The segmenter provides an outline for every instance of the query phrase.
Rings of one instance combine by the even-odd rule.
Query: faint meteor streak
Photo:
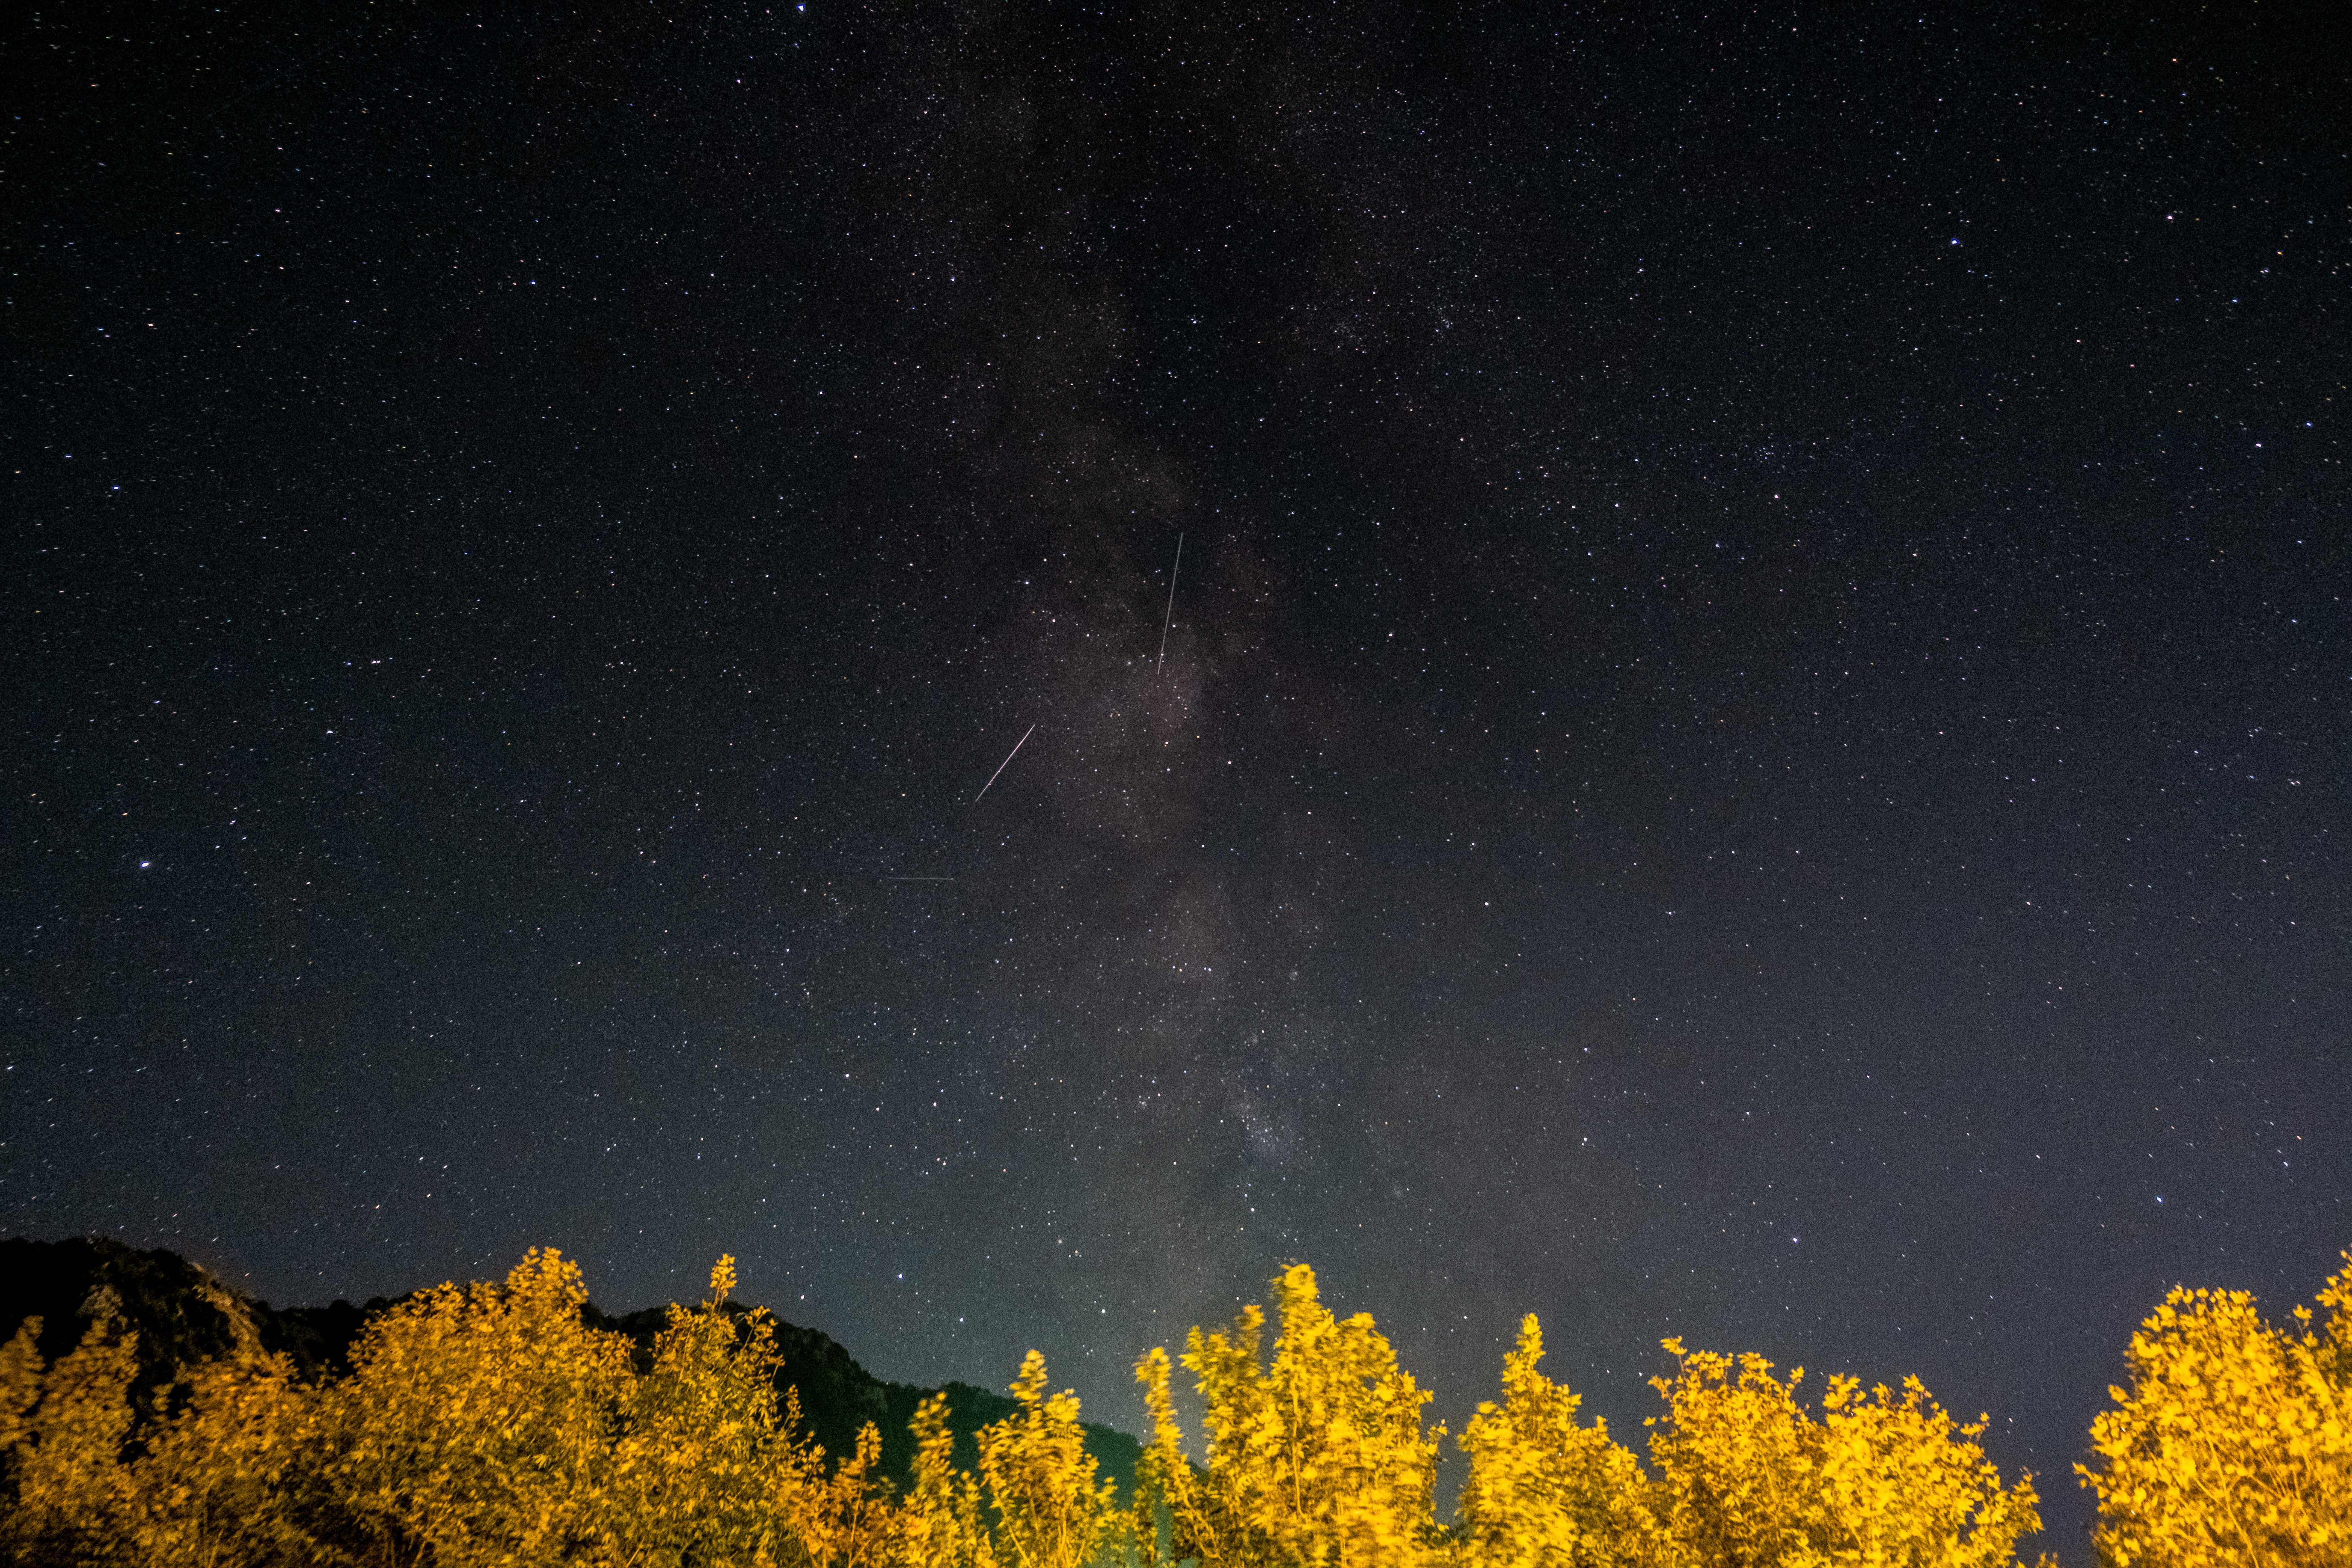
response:
[[[1170,624],[1172,619],[1172,605],[1177,584],[1177,575],[1181,569],[1181,546],[1184,535],[1180,531],[1171,574],[1170,592],[1163,617],[1163,633],[1154,673],[1154,679],[1164,666],[1165,650]]]
[[[1034,722],[1008,754],[1004,760],[991,776],[988,782],[984,784],[982,789],[973,799],[976,805],[980,798],[984,795],[988,787],[992,786],[995,780],[1003,771],[1036,728]]]

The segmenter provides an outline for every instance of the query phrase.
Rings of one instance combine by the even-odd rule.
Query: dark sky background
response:
[[[1517,1313],[1544,1316],[1557,1373],[1637,1437],[1663,1335],[1875,1378],[1914,1372],[2043,1482],[2054,1549],[2079,1562],[2085,1510],[2068,1473],[2132,1325],[2175,1280],[2306,1300],[2352,1238],[2347,424],[2352,143],[2341,33],[2138,6],[1434,7],[809,4],[766,5],[43,7],[7,23],[5,160],[5,1115],[0,1229],[174,1247],[280,1303],[499,1274],[533,1243],[577,1254],[613,1308],[687,1296],[731,1248],[751,1298],[833,1333],[884,1376],[1002,1384],[1034,1343],[1099,1417],[1140,1429],[1129,1364],[1308,1259],[1341,1310],[1371,1310],[1453,1421],[1491,1391]]]

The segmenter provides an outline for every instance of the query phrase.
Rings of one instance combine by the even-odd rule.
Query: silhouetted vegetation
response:
[[[1154,1426],[1129,1485],[1104,1473],[1102,1437],[1031,1352],[1005,1398],[968,1389],[963,1442],[949,1393],[901,1396],[866,1377],[833,1342],[732,1303],[732,1259],[719,1259],[704,1302],[614,1321],[591,1309],[576,1265],[535,1250],[499,1284],[449,1285],[296,1322],[298,1334],[176,1258],[121,1249],[79,1259],[123,1265],[64,1315],[88,1324],[68,1348],[42,1316],[26,1316],[0,1352],[1,1538],[15,1563],[245,1565],[790,1565],[793,1568],[1072,1568],[1108,1563],[1219,1568],[2005,1568],[2040,1523],[2032,1478],[2004,1482],[1979,1446],[1985,1422],[1958,1423],[1913,1378],[1894,1388],[1832,1376],[1813,1407],[1761,1357],[1691,1351],[1674,1340],[1643,1461],[1539,1370],[1543,1341],[1532,1316],[1505,1362],[1499,1400],[1481,1405],[1455,1441],[1468,1467],[1453,1523],[1440,1524],[1432,1495],[1444,1430],[1424,1425],[1423,1392],[1369,1317],[1332,1314],[1303,1265],[1275,1279],[1276,1331],[1255,1306],[1223,1331],[1192,1331],[1180,1357],[1153,1349],[1136,1366]],[[2352,1563],[2352,1253],[2291,1328],[2263,1321],[2243,1292],[2175,1291],[2131,1342],[2131,1378],[2092,1429],[2100,1554],[2119,1568]],[[796,1380],[803,1368],[871,1414],[837,1446],[816,1437]],[[1190,1448],[1170,1388],[1180,1362],[1202,1400],[1203,1431]],[[904,1469],[891,1473],[882,1422],[903,1407]]]

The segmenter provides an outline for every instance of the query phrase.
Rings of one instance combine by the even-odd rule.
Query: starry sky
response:
[[[1914,1372],[2043,1482],[2055,1551],[2083,1561],[2073,1462],[2132,1325],[2175,1280],[2306,1300],[2352,1238],[2347,424],[2352,140],[2340,39],[2158,5],[1533,6],[740,3],[481,9],[406,5],[48,7],[6,23],[5,397],[0,1229],[175,1247],[281,1304],[499,1274],[533,1243],[573,1252],[615,1310],[693,1293],[719,1250],[740,1255],[745,1296],[834,1334],[882,1376],[1002,1384],[1034,1343],[1100,1419],[1141,1428],[1127,1367],[1304,1258],[1341,1310],[1371,1310],[1453,1421],[1491,1391],[1518,1313],[1544,1317],[1552,1370],[1637,1434],[1664,1335],[1875,1379]]]

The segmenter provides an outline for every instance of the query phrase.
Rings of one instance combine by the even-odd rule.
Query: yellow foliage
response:
[[[859,1430],[855,1454],[845,1458],[831,1477],[814,1485],[794,1487],[778,1500],[794,1555],[781,1559],[818,1568],[872,1568],[904,1561],[908,1532],[907,1514],[893,1505],[889,1483],[879,1468],[880,1439],[878,1429],[870,1422]]]
[[[131,1511],[131,1495],[122,1451],[134,1419],[128,1391],[137,1373],[135,1332],[103,1317],[92,1321],[79,1347],[41,1373],[30,1341],[38,1325],[28,1322],[10,1347],[5,1368],[8,1405],[18,1405],[30,1373],[34,1397],[16,1410],[17,1436],[9,1454],[15,1494],[5,1526],[5,1543],[24,1561],[68,1563],[118,1562],[123,1550]]]
[[[1517,1347],[1507,1355],[1502,1381],[1504,1403],[1482,1403],[1457,1440],[1469,1466],[1457,1506],[1461,1562],[1468,1568],[1619,1568],[1649,1563],[1657,1556],[1658,1529],[1638,1458],[1609,1437],[1605,1423],[1577,1424],[1580,1397],[1535,1370],[1543,1352],[1539,1321],[1530,1314],[1522,1321]]]
[[[934,1394],[921,1402],[909,1426],[917,1442],[911,1489],[905,1504],[907,1561],[931,1568],[997,1568],[998,1561],[983,1516],[979,1483],[971,1474],[955,1470],[952,1464],[953,1436],[949,1426],[949,1403],[944,1394]]]
[[[375,1318],[353,1349],[352,1374],[314,1387],[246,1337],[224,1361],[189,1369],[140,1428],[128,1395],[138,1370],[135,1337],[108,1319],[45,1370],[34,1320],[0,1348],[0,1554],[22,1564],[123,1563],[134,1568],[1088,1568],[1133,1560],[1233,1568],[2011,1568],[2018,1540],[2040,1528],[2032,1478],[2005,1486],[1980,1447],[1986,1422],[1957,1423],[1914,1378],[1895,1387],[1831,1378],[1814,1414],[1761,1357],[1691,1352],[1675,1341],[1645,1464],[1599,1423],[1579,1424],[1579,1395],[1541,1375],[1542,1332],[1530,1316],[1504,1363],[1500,1401],[1481,1405],[1458,1439],[1468,1469],[1451,1531],[1433,1516],[1436,1443],[1421,1391],[1368,1316],[1337,1319],[1301,1265],[1274,1280],[1278,1331],[1265,1360],[1265,1312],[1247,1307],[1225,1331],[1192,1331],[1182,1357],[1204,1405],[1202,1464],[1186,1455],[1164,1349],[1137,1364],[1154,1427],[1129,1514],[1086,1450],[1076,1395],[1050,1393],[1044,1358],[1031,1352],[1012,1386],[1015,1413],[981,1431],[977,1473],[957,1469],[945,1397],[917,1409],[912,1486],[901,1498],[882,1472],[880,1434],[868,1424],[850,1454],[833,1458],[802,1434],[797,1393],[776,1398],[781,1369],[772,1320],[730,1306],[734,1263],[719,1258],[704,1302],[671,1310],[641,1370],[625,1338],[589,1327],[577,1268],[551,1252],[532,1252],[499,1284],[425,1290]],[[2130,1382],[2092,1427],[2099,1552],[2116,1568],[2352,1568],[2352,1252],[2288,1328],[2266,1323],[2244,1292],[2175,1290],[2131,1340]]]
[[[579,1310],[586,1299],[576,1267],[551,1250],[532,1250],[500,1286],[439,1286],[400,1303],[370,1323],[352,1352],[353,1375],[331,1388],[327,1420],[334,1434],[330,1481],[360,1533],[399,1561],[427,1552],[436,1568],[588,1561],[606,1536],[601,1506],[611,1479],[614,1426],[635,1382],[625,1337],[587,1328]]]
[[[996,1535],[1011,1568],[1076,1568],[1094,1561],[1121,1525],[1111,1484],[1097,1482],[1097,1461],[1085,1450],[1077,1396],[1070,1390],[1048,1396],[1045,1363],[1040,1352],[1030,1351],[1011,1390],[1022,1409],[981,1431],[978,1440],[980,1468],[995,1517]]]
[[[1297,1264],[1273,1280],[1280,1322],[1272,1363],[1260,1369],[1263,1310],[1246,1307],[1229,1332],[1190,1332],[1183,1360],[1203,1400],[1208,1473],[1196,1479],[1181,1452],[1163,1350],[1146,1356],[1136,1368],[1154,1415],[1155,1439],[1149,1459],[1150,1481],[1170,1511],[1175,1556],[1198,1558],[1204,1568],[1355,1568],[1427,1562],[1436,1546],[1432,1505],[1437,1433],[1423,1432],[1421,1410],[1430,1398],[1402,1368],[1368,1313],[1340,1321],[1320,1303],[1311,1268]]]
[[[614,1562],[648,1565],[751,1563],[775,1551],[774,1505],[811,1484],[821,1459],[797,1441],[776,1410],[773,1378],[780,1365],[771,1321],[763,1310],[737,1319],[726,1309],[734,1283],[733,1259],[723,1256],[712,1270],[709,1298],[695,1310],[673,1306],[656,1342],[650,1369],[625,1387],[606,1497],[600,1499],[603,1542]]]
[[[1899,1397],[1883,1384],[1864,1395],[1854,1378],[1832,1378],[1818,1422],[1796,1402],[1802,1368],[1783,1384],[1762,1357],[1690,1352],[1668,1339],[1679,1373],[1653,1381],[1671,1408],[1652,1424],[1659,1515],[1671,1561],[1738,1563],[1768,1568],[1997,1568],[2013,1562],[2016,1539],[2041,1528],[2031,1477],[2006,1489],[1979,1444],[1985,1422],[1959,1426],[1932,1400],[1916,1378],[1906,1380]]]
[[[193,1369],[185,1387],[187,1405],[180,1416],[151,1429],[146,1454],[133,1468],[131,1487],[138,1503],[131,1533],[146,1561],[197,1568],[264,1568],[270,1564],[316,1562],[328,1554],[313,1532],[333,1510],[320,1486],[316,1462],[328,1436],[322,1426],[323,1402],[315,1392],[298,1385],[285,1359],[251,1353]]]
[[[2352,1251],[2317,1298],[2329,1317],[2316,1332],[2311,1309],[2297,1308],[2293,1330],[2264,1322],[2247,1292],[2175,1289],[2133,1336],[2126,1354],[2132,1386],[2109,1390],[2115,1406],[2095,1417],[2090,1434],[2095,1464],[2076,1470],[2098,1499],[2098,1551],[2117,1568],[2213,1568],[2275,1564],[2306,1568],[2340,1568],[2352,1563]]]
[[[1990,1421],[1982,1414],[1971,1423],[1958,1424],[1934,1401],[1917,1377],[1906,1377],[1899,1396],[1882,1384],[1864,1394],[1854,1377],[1832,1377],[1823,1395],[1822,1485],[1837,1532],[1834,1561],[1859,1565],[1895,1564],[1958,1568],[2000,1568],[2014,1562],[2017,1540],[2041,1531],[2037,1492],[2029,1473],[2006,1489],[1979,1442]]]
[[[41,1392],[43,1368],[36,1342],[45,1323],[40,1317],[28,1317],[4,1347],[0,1347],[0,1455],[13,1454],[20,1441],[29,1434],[28,1416]]]

